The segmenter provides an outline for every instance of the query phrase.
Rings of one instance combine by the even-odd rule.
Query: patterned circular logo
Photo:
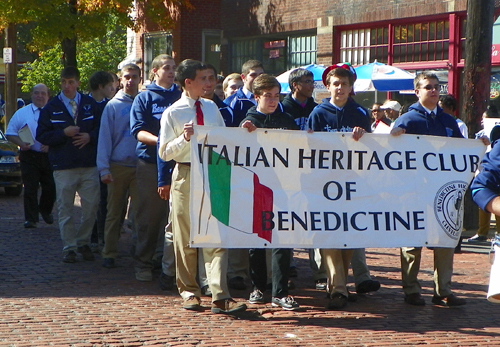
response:
[[[442,186],[437,193],[434,202],[434,209],[436,218],[438,222],[447,235],[454,240],[458,240],[462,231],[463,219],[463,205],[466,191],[468,184],[463,181],[452,181]]]

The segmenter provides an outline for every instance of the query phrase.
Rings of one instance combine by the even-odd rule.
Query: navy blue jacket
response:
[[[233,119],[233,110],[227,105],[214,93],[212,99],[212,100],[217,106],[224,120],[226,127],[235,127],[239,125],[240,124],[234,124]]]
[[[491,151],[485,154],[481,163],[482,169],[480,173],[476,176],[471,185],[471,188],[473,200],[483,211],[486,211],[486,206],[491,200],[500,195],[500,140],[493,142]]]
[[[146,91],[139,93],[134,99],[130,115],[130,125],[131,133],[137,140],[137,134],[143,130],[157,136],[159,135],[161,117],[164,110],[180,98],[181,92],[175,83],[171,91],[159,86],[154,82],[146,87]],[[139,158],[149,163],[158,164],[158,186],[170,185],[171,179],[171,170],[174,164],[173,162],[166,162],[157,156],[157,146],[143,144],[142,142],[138,141],[136,153]]]
[[[245,118],[248,111],[251,107],[255,106],[255,103],[249,100],[243,91],[241,86],[235,93],[224,100],[224,102],[227,106],[231,107],[233,114],[233,119],[231,125],[226,124],[225,126],[238,127],[242,120]]]
[[[329,99],[324,99],[321,104],[315,107],[308,118],[308,128],[314,131],[339,132],[352,132],[354,127],[361,127],[367,132],[371,132],[371,124],[369,114],[367,110],[358,104],[350,97],[347,102],[341,110],[338,109],[330,103]]]
[[[463,138],[456,121],[452,116],[446,113],[439,107],[437,109],[437,113],[435,119],[430,116],[419,102],[418,102],[409,106],[409,111],[398,118],[395,122],[394,127],[400,127],[405,129],[407,134],[426,135],[453,137]]]
[[[295,130],[299,130],[299,126],[295,122],[293,118],[290,114],[284,112],[278,107],[271,115],[267,115],[257,111],[257,106],[253,106],[247,113],[246,118],[242,120],[241,124],[242,123],[247,120],[249,120],[258,128],[278,129]]]
[[[283,107],[284,111],[292,116],[297,124],[300,128],[300,130],[307,130],[307,120],[310,114],[314,108],[318,105],[311,96],[307,101],[305,107],[303,107],[292,97],[292,93],[286,95],[282,102]]]
[[[95,100],[88,96],[80,93],[81,98],[78,107],[78,115],[76,125],[80,127],[80,132],[90,134],[90,142],[80,149],[72,143],[72,138],[68,137],[64,134],[64,129],[75,124],[74,119],[58,95],[50,100],[45,107],[41,110],[36,135],[36,139],[41,143],[49,146],[48,156],[53,170],[61,170],[96,166],[97,143],[99,131],[100,119],[101,111]]]

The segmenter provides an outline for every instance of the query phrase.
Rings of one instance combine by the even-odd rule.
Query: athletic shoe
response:
[[[280,307],[284,310],[291,311],[297,310],[300,308],[297,302],[296,302],[292,296],[287,296],[282,298],[274,297],[272,299],[272,306],[275,307]]]
[[[260,290],[256,289],[250,294],[249,301],[249,303],[254,304],[264,304],[265,302],[263,295],[263,294]]]

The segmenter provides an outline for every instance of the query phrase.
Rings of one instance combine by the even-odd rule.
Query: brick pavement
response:
[[[249,310],[237,317],[210,314],[208,298],[202,298],[207,310],[199,313],[186,311],[180,308],[181,300],[177,293],[160,291],[157,282],[143,283],[134,280],[132,260],[127,251],[130,246],[130,233],[122,234],[119,267],[111,270],[102,268],[100,256],[95,262],[79,261],[75,264],[61,263],[61,245],[57,227],[40,223],[37,229],[23,229],[22,198],[7,197],[0,189],[0,346],[224,346],[411,346],[420,345],[443,346],[487,346],[500,345],[500,307],[485,301],[490,266],[483,248],[463,247],[463,253],[456,255],[455,264],[454,288],[457,294],[468,299],[468,305],[457,308],[442,308],[429,304],[432,293],[432,251],[424,250],[420,277],[427,306],[415,308],[404,303],[400,282],[400,263],[398,249],[373,249],[368,251],[367,258],[373,276],[383,284],[377,293],[362,296],[343,311],[327,311],[323,308],[326,302],[325,294],[312,289],[306,251],[297,250],[299,277],[294,280],[298,288],[291,292],[302,307],[299,312],[287,312],[265,305],[249,305]],[[233,291],[236,300],[247,300],[249,291]]]

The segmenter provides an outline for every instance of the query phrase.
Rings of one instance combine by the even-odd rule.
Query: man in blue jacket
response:
[[[428,135],[463,138],[456,121],[453,117],[447,114],[438,106],[440,87],[439,80],[435,74],[425,72],[417,75],[414,81],[415,94],[418,98],[418,102],[410,106],[409,111],[397,119],[390,135],[397,136],[404,134]],[[433,304],[444,306],[458,306],[467,304],[465,299],[456,297],[451,290],[451,280],[453,269],[454,248],[434,247],[434,295],[432,299]],[[420,266],[422,247],[402,247],[401,252],[402,281],[405,298],[405,302],[411,305],[421,306],[425,305],[425,301],[421,295],[421,287],[417,278]]]
[[[56,199],[59,225],[63,246],[63,261],[69,263],[76,263],[76,251],[82,254],[84,260],[95,260],[89,245],[91,232],[95,221],[99,198],[99,177],[96,166],[96,151],[100,120],[100,113],[97,105],[93,99],[77,91],[80,84],[80,73],[76,67],[65,67],[61,73],[61,86],[62,92],[55,97],[41,110],[36,135],[37,141],[49,147],[48,157],[53,170],[56,187]],[[73,218],[74,200],[77,192],[80,197],[82,212],[82,223],[77,230],[74,224]]]
[[[135,278],[140,281],[152,281],[153,260],[156,248],[163,250],[163,271],[160,278],[160,288],[168,290],[172,289],[174,285],[175,273],[173,247],[172,243],[167,243],[167,251],[160,244],[157,248],[158,241],[164,239],[169,206],[167,201],[160,197],[169,197],[170,183],[170,164],[159,159],[159,166],[157,160],[157,144],[162,113],[172,104],[180,98],[181,92],[174,81],[176,63],[171,56],[163,54],[156,57],[152,63],[152,72],[150,78],[153,82],[134,99],[130,115],[130,132],[138,141],[136,152],[138,159],[136,171],[137,181],[140,187],[138,191],[136,220],[137,226],[137,241],[135,253]],[[159,177],[166,180],[159,181]],[[168,267],[166,260],[170,260]]]
[[[254,79],[264,73],[264,68],[262,63],[257,60],[249,60],[242,65],[242,70],[241,77],[244,83],[244,86],[237,90],[237,92],[224,100],[224,103],[231,107],[233,111],[233,119],[229,126],[226,120],[226,125],[228,126],[238,127],[241,122],[246,116],[248,110],[256,104],[252,88]]]
[[[491,151],[485,154],[481,164],[482,168],[481,172],[475,178],[471,185],[472,196],[474,201],[483,211],[497,215],[500,215],[500,140],[493,142]]]

